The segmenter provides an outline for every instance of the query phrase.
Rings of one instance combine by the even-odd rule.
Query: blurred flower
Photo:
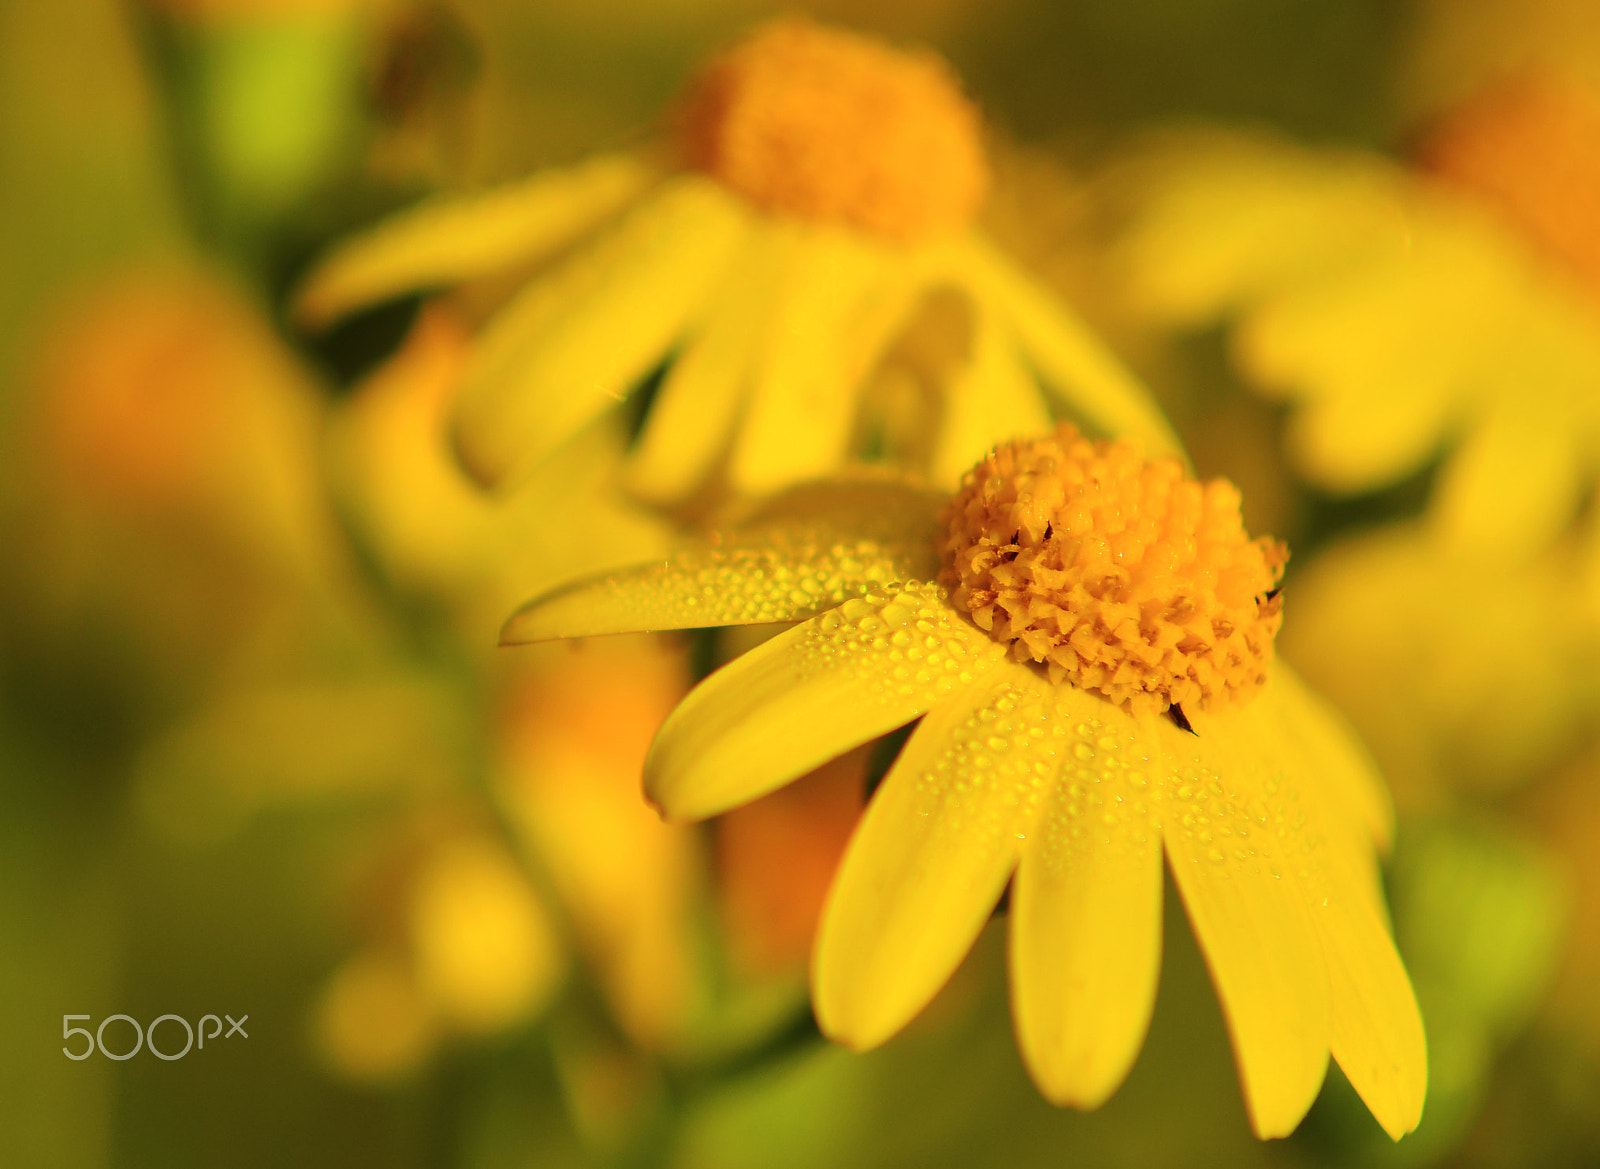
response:
[[[245,544],[258,540],[273,556],[302,555],[317,506],[315,472],[309,460],[320,423],[318,402],[304,375],[251,310],[227,287],[198,274],[143,270],[106,281],[63,310],[41,351],[38,393],[45,481],[101,510],[141,519],[161,515],[177,522],[204,526]]]
[[[1120,258],[1135,298],[1150,317],[1190,327],[1235,316],[1234,357],[1254,386],[1294,403],[1288,431],[1289,450],[1300,472],[1317,487],[1340,493],[1366,492],[1393,483],[1446,451],[1428,509],[1428,534],[1445,548],[1488,553],[1514,564],[1540,554],[1572,521],[1593,480],[1587,452],[1600,434],[1600,321],[1590,292],[1544,254],[1557,233],[1576,241],[1573,214],[1594,202],[1565,189],[1571,179],[1600,176],[1571,132],[1595,116],[1570,110],[1513,148],[1507,143],[1553,110],[1548,94],[1532,105],[1465,113],[1435,145],[1441,178],[1406,169],[1374,155],[1300,148],[1271,138],[1214,133],[1179,139],[1147,154],[1136,174],[1142,206]],[[1499,168],[1497,208],[1537,206],[1544,226],[1531,234],[1492,215],[1463,180]]]
[[[573,931],[621,1028],[634,1043],[657,1050],[683,1029],[695,992],[691,913],[699,882],[698,842],[686,828],[665,825],[639,794],[638,777],[652,736],[688,686],[682,658],[640,638],[587,647],[513,680],[500,708],[496,792],[507,817],[549,879],[571,920]]]
[[[418,983],[449,1020],[467,1031],[485,1032],[504,1028],[529,1016],[550,994],[562,969],[561,951],[546,911],[513,860],[498,846],[481,839],[452,842],[439,850],[421,873],[412,894],[411,925]]]
[[[331,1070],[351,1080],[381,1082],[407,1076],[421,1067],[437,1040],[437,1022],[404,957],[379,951],[359,955],[342,964],[322,991],[313,1020],[313,1043]]]
[[[337,530],[321,493],[316,453],[322,416],[315,388],[266,326],[234,292],[201,273],[137,271],[106,281],[68,302],[43,335],[12,458],[23,487],[10,533],[13,555],[4,572],[13,583],[12,622],[19,637],[49,641],[39,649],[57,663],[92,645],[97,679],[114,676],[120,657],[133,649],[149,691],[157,671],[188,684],[232,669],[239,676],[292,665],[360,628],[365,616],[354,598]]]
[[[647,791],[674,818],[710,816],[770,791],[862,742],[922,717],[858,826],[829,895],[813,957],[813,995],[823,1031],[859,1050],[885,1041],[922,1008],[956,968],[1010,881],[1013,1002],[1020,1044],[1035,1081],[1052,1101],[1094,1107],[1116,1090],[1143,1042],[1159,966],[1163,847],[1205,952],[1230,1025],[1252,1122],[1263,1138],[1295,1127],[1321,1084],[1330,1049],[1376,1117],[1395,1138],[1417,1125],[1427,1074],[1422,1029],[1408,981],[1387,930],[1372,848],[1388,834],[1388,799],[1363,752],[1335,715],[1270,655],[1282,546],[1244,536],[1232,487],[1185,480],[1175,459],[1146,462],[1133,442],[1091,445],[1065,426],[1055,438],[1004,446],[966,477],[954,501],[884,479],[812,485],[779,496],[705,548],[665,563],[601,575],[532,601],[507,624],[505,640],[519,642],[631,629],[800,621],[703,681],[666,721],[645,763]]]
[[[1592,678],[1600,655],[1600,632],[1587,616],[1589,602],[1566,554],[1549,554],[1528,564],[1507,564],[1494,550],[1439,550],[1414,525],[1399,525],[1341,541],[1325,550],[1294,579],[1294,621],[1284,636],[1283,651],[1359,728],[1407,812],[1447,810],[1458,784],[1487,794],[1542,774],[1573,747],[1588,725],[1600,694]]]
[[[494,316],[473,348],[454,427],[457,450],[477,478],[492,483],[523,475],[668,361],[627,474],[631,489],[653,502],[680,503],[725,479],[736,490],[767,489],[821,473],[850,458],[886,452],[948,482],[994,441],[1046,425],[1052,399],[1107,431],[1139,434],[1155,448],[1176,447],[1165,425],[1127,373],[1069,313],[1006,261],[969,227],[989,178],[976,114],[940,60],[892,50],[862,37],[792,20],[766,26],[707,65],[680,106],[672,166],[638,153],[606,156],[471,198],[430,203],[381,225],[332,253],[304,289],[298,306],[304,320],[319,325],[386,297],[529,266],[547,268]],[[933,354],[907,336],[928,312],[935,315]],[[897,400],[927,392],[909,411]]]
[[[404,593],[456,612],[484,645],[506,608],[531,587],[549,586],[572,572],[568,559],[550,551],[584,543],[588,562],[628,563],[665,548],[662,525],[607,491],[621,452],[620,436],[605,428],[591,429],[518,490],[489,497],[468,480],[448,452],[445,421],[467,356],[467,335],[458,320],[441,306],[425,310],[403,348],[364,383],[331,418],[326,446],[328,473],[335,499],[350,528],[384,575]]]
[[[465,834],[433,843],[407,876],[400,937],[358,953],[337,970],[324,989],[313,1020],[316,1044],[332,1069],[357,1079],[388,1079],[417,1069],[446,1034],[488,1035],[527,1021],[547,1003],[565,970],[564,951],[549,915],[533,887],[504,848],[483,835]]]

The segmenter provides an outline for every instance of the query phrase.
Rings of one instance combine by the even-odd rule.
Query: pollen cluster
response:
[[[1135,713],[1164,711],[1173,704],[1210,709],[1249,696],[1264,683],[1281,617],[1281,598],[1275,590],[1288,555],[1286,546],[1269,538],[1249,539],[1243,528],[1238,491],[1225,480],[1195,481],[1171,458],[1148,460],[1133,440],[1091,443],[1066,423],[1051,437],[1002,445],[968,474],[943,515],[942,583],[955,604],[1021,660],[1043,663],[1052,680],[1094,690]]]
[[[691,86],[682,113],[682,146],[690,166],[706,171],[762,209],[817,221],[845,223],[904,242],[965,226],[976,212],[990,181],[978,114],[943,61],[929,53],[906,53],[862,36],[826,28],[800,18],[772,22],[710,63]]]

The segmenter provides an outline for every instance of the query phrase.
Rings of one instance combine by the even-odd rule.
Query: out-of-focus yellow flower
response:
[[[327,444],[329,477],[341,510],[376,562],[402,589],[465,611],[466,620],[488,631],[533,580],[548,585],[571,571],[567,560],[549,551],[582,543],[592,556],[614,565],[633,561],[666,548],[661,524],[606,492],[621,452],[620,437],[607,427],[590,431],[515,492],[489,497],[469,481],[449,454],[445,420],[468,352],[466,329],[442,307],[425,311],[402,350],[361,386],[331,420]]]
[[[200,525],[244,543],[268,544],[275,555],[301,554],[319,507],[311,458],[320,421],[318,403],[308,381],[264,325],[229,289],[197,274],[148,271],[129,273],[91,289],[63,311],[42,348],[38,386],[44,481],[105,512]]]
[[[1425,464],[1451,442],[1429,507],[1429,532],[1450,548],[1494,552],[1508,563],[1533,557],[1571,522],[1593,478],[1587,454],[1600,432],[1600,325],[1592,293],[1484,206],[1472,190],[1368,154],[1304,149],[1270,138],[1215,133],[1177,141],[1148,155],[1140,181],[1145,202],[1120,258],[1141,309],[1167,323],[1194,326],[1233,317],[1235,358],[1254,385],[1294,402],[1287,439],[1297,467],[1313,484],[1342,493],[1383,487]],[[1440,151],[1458,180],[1501,162],[1511,164],[1498,207],[1530,206],[1535,185],[1545,192],[1549,222],[1570,233],[1574,204],[1595,202],[1562,190],[1572,175],[1600,178],[1591,147],[1565,138],[1569,129],[1595,120],[1586,114],[1539,126],[1567,143],[1561,150],[1529,137],[1522,155],[1493,140],[1505,126],[1480,115],[1477,131],[1460,122]],[[1536,155],[1549,165],[1537,176],[1523,167]]]
[[[313,1044],[331,1071],[351,1080],[381,1082],[404,1077],[420,1069],[437,1041],[439,1021],[417,984],[410,965],[402,955],[371,951],[345,961],[323,989],[313,1017]]]
[[[499,712],[497,794],[508,817],[548,875],[619,1024],[634,1042],[657,1050],[682,1029],[695,991],[691,917],[700,878],[697,840],[683,827],[663,824],[638,791],[638,777],[652,736],[688,686],[682,658],[642,638],[587,647],[511,682]]]
[[[448,1020],[470,1033],[495,1031],[527,1018],[546,1000],[563,970],[562,952],[547,913],[523,873],[502,849],[479,838],[448,843],[429,859],[412,892],[411,926],[418,984]]]
[[[113,671],[119,649],[137,648],[142,666],[170,671],[175,680],[232,666],[249,672],[294,661],[324,639],[360,623],[336,528],[322,495],[316,457],[323,415],[316,389],[262,321],[230,290],[200,273],[137,270],[98,284],[68,302],[43,334],[10,456],[20,514],[8,518],[13,555],[7,565],[20,629],[29,638],[51,629],[55,655],[87,636],[100,638],[95,659]]]
[[[1271,655],[1277,546],[1245,538],[1232,487],[1184,480],[1176,460],[1143,461],[1132,442],[1093,446],[1065,428],[1053,439],[1006,445],[967,477],[954,500],[884,480],[801,486],[775,499],[704,548],[668,562],[599,576],[531,602],[505,628],[510,643],[615,631],[785,620],[799,622],[708,677],[668,718],[645,761],[646,789],[671,817],[707,817],[771,791],[844,751],[920,717],[921,721],[867,808],[829,893],[813,956],[813,998],[823,1031],[858,1050],[883,1042],[925,1006],[962,959],[1010,881],[1013,1010],[1024,1058],[1041,1090],[1056,1103],[1097,1106],[1122,1082],[1143,1040],[1158,976],[1163,850],[1201,942],[1228,1019],[1253,1126],[1263,1138],[1291,1131],[1319,1089],[1330,1050],[1382,1125],[1396,1138],[1418,1123],[1427,1073],[1422,1029],[1410,986],[1386,927],[1373,850],[1388,832],[1388,800],[1366,756],[1340,720]]]
[[[610,155],[475,197],[429,203],[340,247],[314,274],[299,299],[302,318],[317,325],[387,297],[533,265],[539,274],[493,317],[475,344],[453,425],[457,449],[475,476],[492,484],[523,474],[629,393],[660,363],[669,361],[626,478],[635,493],[657,503],[680,503],[724,482],[739,491],[768,489],[824,472],[853,457],[888,451],[949,483],[994,441],[1047,425],[1051,403],[1063,404],[1097,429],[1142,435],[1153,448],[1175,449],[1170,432],[1132,379],[1073,316],[993,250],[969,225],[988,181],[978,118],[941,61],[792,19],[766,26],[707,65],[680,106],[670,163],[639,153]],[[897,408],[905,386],[879,391],[877,373],[906,365],[895,344],[927,312],[938,314],[938,353],[909,375],[929,396],[915,411]],[[909,414],[917,434],[898,433]]]
[[[565,971],[565,953],[549,913],[531,884],[504,848],[483,835],[465,834],[431,843],[405,878],[397,936],[359,952],[340,967],[325,986],[313,1017],[313,1039],[331,1069],[355,1079],[386,1080],[415,1071],[448,1034],[487,1035],[526,1022],[546,1005]]]
[[[1570,557],[1551,554],[1527,564],[1506,564],[1496,553],[1438,549],[1410,524],[1347,540],[1324,551],[1293,582],[1293,620],[1283,640],[1284,653],[1349,715],[1390,779],[1404,808],[1412,812],[1446,808],[1458,783],[1493,791],[1535,776],[1571,749],[1593,713],[1600,690],[1592,679],[1600,654],[1600,632],[1588,617],[1588,602],[1570,568]]]

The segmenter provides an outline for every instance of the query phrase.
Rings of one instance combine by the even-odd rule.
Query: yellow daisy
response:
[[[1231,320],[1236,361],[1251,383],[1294,404],[1287,439],[1296,467],[1311,483],[1336,492],[1364,492],[1394,482],[1446,451],[1429,508],[1429,534],[1449,549],[1490,550],[1512,562],[1533,557],[1573,520],[1594,481],[1589,451],[1600,436],[1600,319],[1593,302],[1600,158],[1593,144],[1600,103],[1574,86],[1514,87],[1460,114],[1436,134],[1424,152],[1433,169],[1410,168],[1373,154],[1306,149],[1273,138],[1216,133],[1171,142],[1143,158],[1140,210],[1119,259],[1138,306],[1153,319],[1186,327]]]
[[[1294,580],[1294,621],[1285,634],[1283,653],[1349,716],[1388,777],[1401,811],[1438,813],[1465,792],[1496,793],[1545,773],[1591,731],[1600,697],[1600,632],[1592,616],[1593,594],[1573,570],[1571,551],[1508,565],[1496,550],[1441,549],[1427,539],[1419,524],[1397,524],[1349,537],[1324,549]]]
[[[1099,431],[1140,435],[1153,450],[1177,450],[1168,428],[1138,385],[1076,318],[971,228],[989,180],[978,115],[942,61],[798,19],[767,25],[708,64],[681,101],[667,160],[642,152],[603,156],[478,195],[425,203],[342,245],[316,270],[298,300],[302,320],[317,326],[394,295],[531,269],[534,277],[489,319],[474,348],[453,422],[457,451],[478,479],[492,484],[523,474],[670,360],[626,476],[633,491],[657,503],[682,502],[711,482],[759,492],[820,475],[857,455],[888,453],[949,484],[995,440],[1044,428],[1059,408]],[[919,333],[936,335],[935,355],[904,353]]]
[[[1117,1088],[1141,1047],[1158,980],[1163,851],[1212,971],[1232,1034],[1249,1114],[1262,1138],[1292,1131],[1318,1090],[1330,1051],[1383,1126],[1397,1139],[1419,1121],[1427,1074],[1424,1036],[1411,989],[1388,932],[1373,853],[1389,832],[1388,800],[1367,758],[1341,721],[1272,656],[1283,546],[1245,536],[1231,485],[1189,481],[1174,458],[1147,461],[1133,441],[1092,444],[1064,425],[1053,438],[1002,445],[966,477],[954,498],[882,478],[795,487],[677,559],[590,578],[531,601],[505,627],[508,644],[631,630],[781,621],[798,623],[710,675],[666,720],[644,765],[647,793],[673,818],[709,817],[762,795],[871,738],[922,719],[866,809],[832,885],[813,951],[813,999],[822,1030],[857,1050],[884,1042],[923,1008],[963,958],[1009,882],[1013,1008],[1020,1048],[1041,1091],[1054,1102],[1093,1108]]]

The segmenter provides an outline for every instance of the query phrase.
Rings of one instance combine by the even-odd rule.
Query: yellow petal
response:
[[[1261,733],[1262,715],[1247,703],[1219,717],[1187,712],[1198,735],[1187,734],[1162,717],[1139,720],[1163,779],[1159,807],[1170,865],[1214,980],[1229,1027],[1253,1128],[1261,1138],[1284,1136],[1298,1124],[1320,1088],[1326,1065],[1330,1025],[1328,978],[1322,948],[1311,924],[1302,878],[1311,851],[1326,846],[1312,791],[1264,752],[1272,737]]]
[[[931,579],[939,572],[935,546],[936,518],[944,497],[896,481],[878,479],[800,485],[766,502],[737,527],[714,535],[709,546],[682,553],[673,560],[603,573],[566,584],[527,603],[504,625],[502,645],[615,633],[761,623],[804,619],[894,582]]]
[[[1172,455],[1186,460],[1182,447],[1148,390],[1124,368],[1119,359],[1062,303],[977,236],[970,236],[951,246],[956,249],[949,262],[952,276],[971,288],[977,301],[994,305],[1049,389],[1092,429],[1108,435],[1136,437],[1142,441],[1150,455]]]
[[[1155,999],[1161,952],[1162,856],[1160,830],[1148,806],[1149,774],[1127,768],[1128,716],[1095,695],[1068,687],[1059,691],[1055,721],[1067,729],[1059,777],[1024,848],[1012,891],[1010,934],[1012,998],[1018,1041],[1034,1082],[1053,1103],[1089,1108],[1100,1106],[1124,1080],[1142,1044]]]
[[[1526,560],[1546,548],[1572,520],[1585,484],[1580,432],[1569,412],[1553,408],[1555,403],[1528,400],[1528,393],[1544,389],[1541,384],[1497,404],[1444,466],[1435,490],[1429,517],[1436,531],[1452,546],[1469,550],[1494,548],[1496,556],[1512,562]],[[1530,370],[1522,369],[1519,377],[1528,378]]]
[[[1265,387],[1286,389],[1307,403],[1291,421],[1290,448],[1305,475],[1337,492],[1367,490],[1401,477],[1433,456],[1486,362],[1485,341],[1495,335],[1495,285],[1503,268],[1493,253],[1485,254],[1447,224],[1416,231],[1414,248],[1346,271],[1329,272],[1260,305],[1242,324],[1237,344],[1241,364]]]
[[[1373,760],[1345,719],[1282,661],[1272,663],[1270,680],[1255,700],[1282,721],[1286,740],[1298,745],[1305,767],[1327,799],[1341,807],[1344,817],[1363,827],[1377,848],[1387,849],[1392,840],[1394,815],[1392,802]]]
[[[1197,326],[1284,289],[1376,256],[1405,250],[1410,238],[1405,177],[1399,168],[1370,156],[1299,149],[1286,140],[1205,130],[1159,146],[1142,161],[1143,207],[1114,259],[1132,295],[1144,310],[1175,324]]]
[[[707,312],[705,325],[674,361],[653,406],[638,447],[624,471],[626,487],[643,500],[660,503],[678,502],[705,483],[719,458],[725,455],[772,317],[780,281],[792,262],[801,237],[794,231],[769,228],[755,233]]]
[[[912,721],[943,696],[996,666],[1002,647],[953,613],[932,584],[911,584],[896,592],[878,592],[851,600],[773,638],[719,669],[694,689],[665,722],[644,767],[647,794],[673,819],[695,819],[714,815],[774,789],[859,744]]]
[[[1427,1055],[1422,1023],[1412,989],[1388,930],[1380,878],[1369,846],[1371,829],[1350,797],[1378,782],[1357,743],[1280,663],[1267,690],[1256,699],[1263,709],[1257,721],[1275,720],[1278,727],[1258,726],[1255,737],[1309,780],[1298,815],[1306,818],[1299,881],[1310,905],[1312,923],[1322,944],[1330,994],[1330,1050],[1384,1129],[1396,1139],[1415,1128],[1421,1115],[1427,1080]]]
[[[1050,416],[1035,380],[1018,353],[1014,341],[993,311],[979,305],[971,361],[947,388],[944,400],[944,416],[931,462],[931,471],[935,481],[952,486],[996,444],[1016,438],[1040,434],[1050,430]]]
[[[640,160],[629,155],[609,155],[566,169],[541,172],[523,181],[471,196],[435,199],[386,220],[340,246],[319,265],[296,299],[295,315],[313,327],[325,326],[354,309],[403,293],[468,280],[538,258],[603,223],[643,193],[656,174]]]
[[[1050,732],[1049,686],[1017,662],[1006,662],[947,694],[924,718],[873,798],[847,850],[824,909],[813,958],[813,999],[823,1033],[858,1050],[876,1046],[904,1026],[935,994],[959,964],[989,916],[1014,867],[1021,844],[1054,777],[1056,743]]]
[[[742,492],[757,493],[827,472],[844,462],[854,421],[859,385],[884,338],[874,336],[883,323],[873,302],[882,292],[892,253],[845,230],[813,226],[800,228],[801,239],[787,271],[754,374],[747,411],[734,442],[729,469],[731,483]]]
[[[642,375],[663,358],[720,279],[747,230],[748,216],[715,183],[695,175],[674,180],[630,214],[614,231],[555,272],[524,290],[493,320],[476,345],[457,407],[454,438],[464,465],[483,482],[492,485],[527,470],[610,405],[623,399]]]
[[[1328,903],[1313,912],[1325,945],[1331,990],[1331,1053],[1381,1126],[1396,1140],[1417,1127],[1421,1117],[1427,1084],[1427,1051],[1422,1022],[1413,991],[1393,941],[1376,912],[1364,901],[1361,893],[1342,881],[1331,885]]]

